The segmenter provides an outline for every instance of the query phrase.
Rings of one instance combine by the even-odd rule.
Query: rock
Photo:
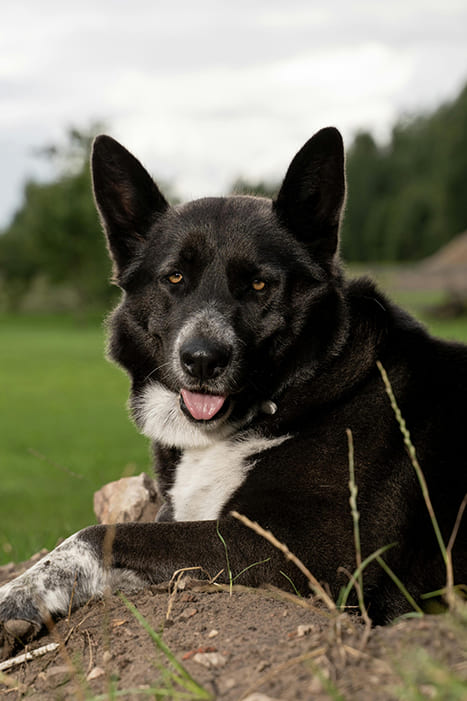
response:
[[[256,692],[246,697],[245,697],[243,701],[279,701],[279,700],[261,693]]]
[[[228,659],[219,653],[215,652],[208,652],[204,653],[198,652],[193,657],[193,661],[204,666],[208,668],[215,667],[224,667]]]
[[[70,678],[73,673],[73,668],[69,665],[56,665],[48,668],[45,672],[41,673],[44,679],[51,681],[55,684],[63,683],[70,679]]]
[[[178,618],[181,621],[188,620],[188,619],[193,617],[194,616],[198,613],[198,609],[194,608],[189,608],[182,611]]]
[[[322,680],[318,678],[320,677],[314,676],[316,677],[313,677],[308,687],[308,691],[312,696],[320,694],[323,692],[323,685]]]
[[[257,673],[261,673],[265,671],[269,666],[270,668],[270,661],[262,660],[261,660],[255,668],[255,670]]]
[[[99,523],[106,524],[129,522],[153,522],[161,503],[155,483],[146,473],[142,473],[138,476],[125,478],[106,484],[94,494],[94,510]]]
[[[89,673],[86,678],[87,681],[92,681],[90,680],[96,679],[104,675],[105,673],[104,669],[100,668],[102,667],[95,666]]]

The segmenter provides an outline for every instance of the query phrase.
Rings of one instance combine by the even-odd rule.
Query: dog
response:
[[[94,143],[92,159],[94,194],[123,298],[109,320],[109,355],[130,374],[131,385],[130,410],[137,427],[153,442],[157,476],[164,503],[155,522],[91,526],[71,536],[27,572],[0,589],[0,615],[4,640],[19,630],[24,637],[36,635],[49,615],[59,616],[107,589],[136,589],[167,580],[180,568],[197,566],[228,581],[225,546],[233,575],[246,586],[270,584],[309,593],[308,579],[275,546],[231,515],[235,510],[269,530],[296,555],[335,598],[355,567],[354,524],[349,503],[349,431],[353,439],[362,559],[389,545],[382,557],[416,600],[445,586],[446,567],[415,472],[376,361],[385,369],[422,466],[444,543],[450,539],[467,485],[466,401],[467,385],[467,347],[435,339],[415,320],[383,296],[369,279],[347,279],[339,260],[338,237],[346,193],[343,139],[331,126],[316,133],[294,157],[275,200],[250,196],[208,197],[172,207],[140,162],[110,136],[98,136]],[[383,567],[372,561],[363,573],[365,603],[374,623],[385,623],[412,608]],[[467,529],[461,521],[453,551],[455,582],[467,583]]]

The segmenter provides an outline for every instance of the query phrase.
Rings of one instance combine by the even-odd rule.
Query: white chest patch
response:
[[[207,447],[186,449],[177,467],[175,482],[170,491],[175,521],[214,520],[218,518],[223,507],[234,493],[239,488],[254,465],[254,461],[248,461],[248,457],[260,452],[277,446],[289,438],[288,435],[273,439],[263,438],[251,431],[230,439],[221,440]]]

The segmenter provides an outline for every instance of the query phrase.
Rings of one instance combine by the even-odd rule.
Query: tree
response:
[[[467,85],[455,100],[443,105],[432,113],[400,119],[394,126],[389,144],[377,145],[369,133],[359,134],[349,149],[347,157],[348,189],[348,205],[343,231],[343,253],[348,260],[416,260],[432,254],[453,237],[467,228],[467,139]]]
[[[22,296],[37,278],[45,279],[52,288],[62,284],[74,290],[76,302],[86,308],[103,306],[108,303],[113,294],[108,282],[110,275],[110,265],[101,228],[93,201],[90,174],[88,162],[92,139],[98,128],[94,127],[85,133],[74,129],[69,132],[66,145],[61,148],[54,146],[45,148],[42,153],[55,164],[57,175],[50,183],[30,181],[24,187],[23,204],[16,213],[10,225],[0,237],[0,276],[7,294],[10,307],[20,306]]]
[[[254,182],[240,176],[233,184],[230,189],[231,195],[252,195],[261,197],[272,198],[277,194],[280,184],[263,181]]]

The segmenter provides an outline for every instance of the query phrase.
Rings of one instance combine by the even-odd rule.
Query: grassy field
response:
[[[69,318],[49,317],[1,317],[0,325],[0,564],[25,558],[42,547],[53,548],[59,536],[65,536],[94,521],[92,498],[94,491],[107,482],[125,475],[151,470],[149,443],[140,436],[128,418],[125,407],[128,391],[128,378],[104,359],[104,331],[99,323],[79,323]],[[467,320],[447,322],[430,322],[430,326],[436,334],[467,341]],[[425,297],[405,295],[399,300],[414,311],[419,311]]]
[[[93,521],[92,493],[105,483],[127,474],[150,470],[150,456],[147,441],[139,435],[127,416],[125,406],[128,390],[128,381],[124,373],[104,359],[104,331],[98,324],[78,325],[68,318],[8,318],[2,317],[0,323],[0,562],[25,558],[42,547],[52,548],[60,535],[64,536]]]

